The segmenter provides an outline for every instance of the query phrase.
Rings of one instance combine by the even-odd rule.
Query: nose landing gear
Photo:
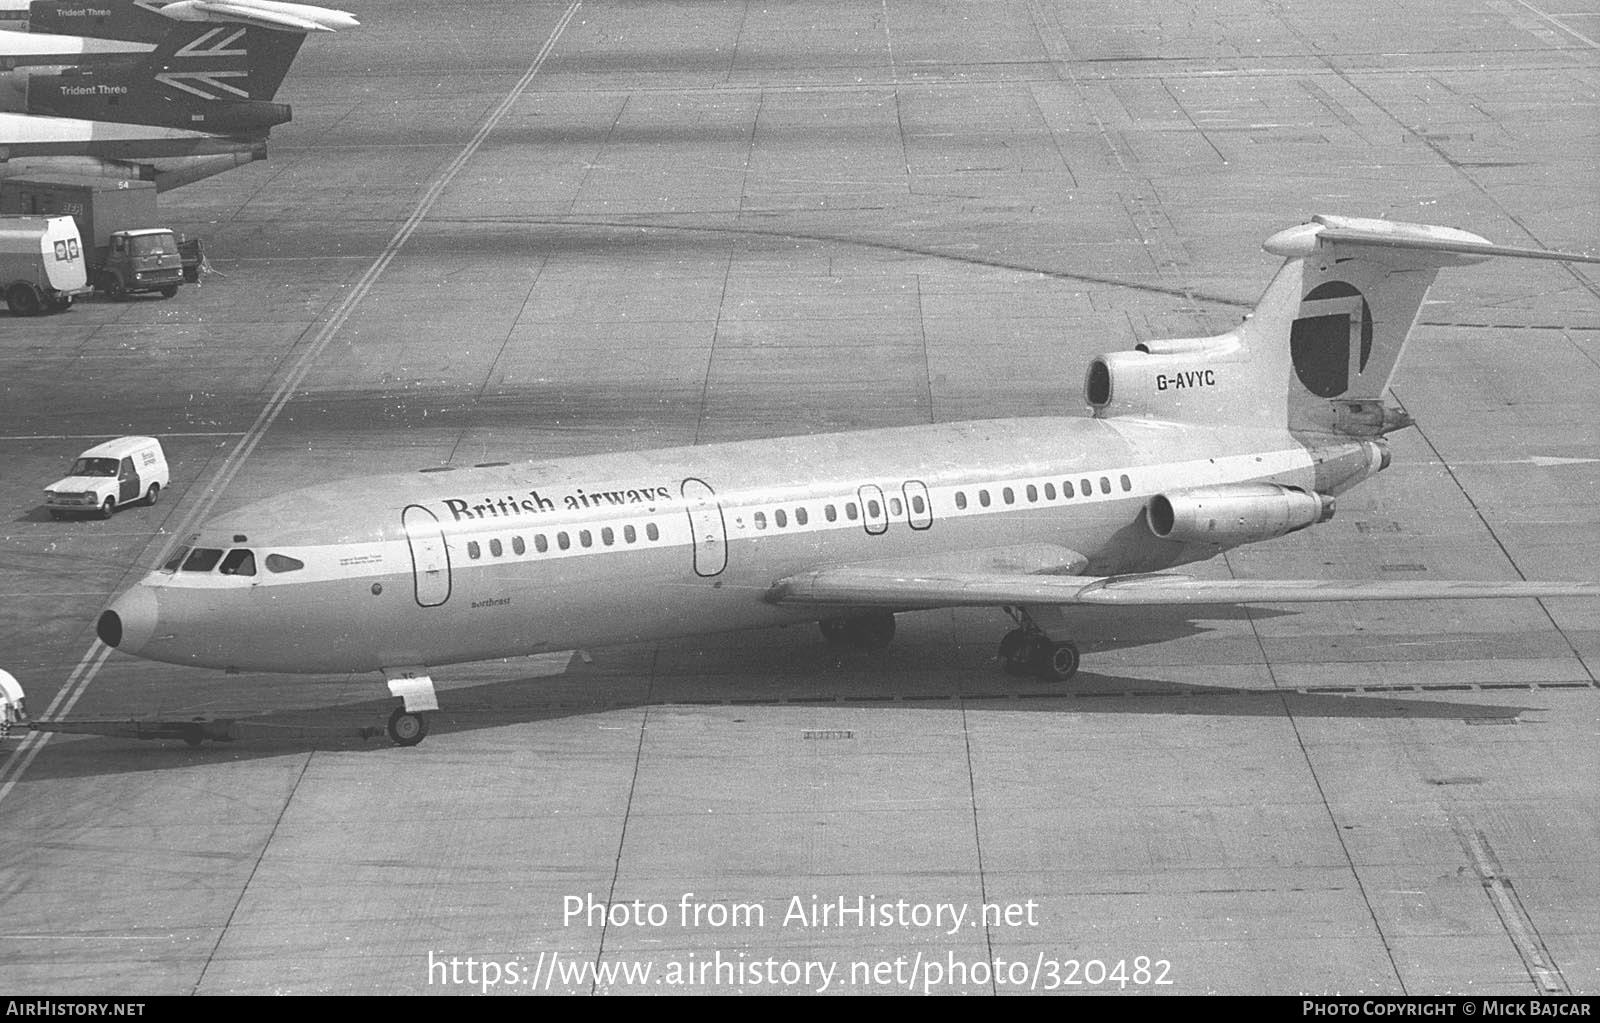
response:
[[[396,745],[404,747],[415,746],[428,734],[428,723],[422,712],[437,710],[438,706],[432,680],[422,666],[385,669],[384,673],[391,693],[404,702],[392,712],[387,725],[387,734]]]
[[[424,715],[407,711],[405,706],[395,708],[388,721],[387,733],[395,744],[402,747],[415,746],[426,737],[428,730],[427,720]]]

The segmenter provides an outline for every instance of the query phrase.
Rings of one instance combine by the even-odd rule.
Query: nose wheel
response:
[[[428,730],[427,718],[422,714],[408,711],[402,706],[395,709],[388,720],[387,733],[396,745],[404,747],[415,746],[426,737]]]

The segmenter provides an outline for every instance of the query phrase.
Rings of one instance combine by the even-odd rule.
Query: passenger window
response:
[[[1073,498],[1075,494],[1074,486],[1071,480],[1064,480],[1062,486],[1062,493],[1064,498],[1069,499]]]
[[[587,548],[592,546],[592,533],[588,530],[581,530],[579,533],[579,540],[582,547]]]
[[[914,495],[911,500],[913,511],[920,516],[924,511],[925,507],[925,503],[923,499],[920,495]]]
[[[637,533],[635,527],[630,524],[624,526],[623,534],[625,542],[629,544],[634,544],[637,540]]]
[[[163,564],[160,571],[166,573],[172,573],[176,572],[191,549],[187,547],[180,547],[172,556],[168,561]]]
[[[1093,490],[1092,482],[1086,478],[1080,481],[1080,492],[1084,497],[1092,496]]]
[[[503,554],[503,546],[499,538],[494,538],[489,543],[490,553],[495,557],[501,557]]]
[[[278,554],[268,554],[264,560],[267,571],[274,573],[285,573],[299,570],[304,567],[304,563],[298,559]]]
[[[565,531],[557,532],[557,544],[560,550],[566,551],[571,547],[569,535]]]
[[[606,546],[610,546],[614,544],[615,535],[612,527],[602,527],[601,536],[602,543]]]
[[[989,507],[991,503],[990,495],[986,489],[982,489],[978,492],[979,500],[979,504],[983,507]]]
[[[798,526],[805,526],[808,521],[808,515],[806,509],[802,507],[795,508],[795,519]]]
[[[1120,478],[1121,485],[1124,492],[1131,491],[1132,487],[1130,478],[1126,475],[1122,475]]]
[[[646,530],[646,535],[649,540],[654,541],[659,539],[659,531],[657,525],[653,522],[647,523]]]
[[[764,512],[758,511],[753,514],[754,527],[758,529],[766,529],[766,517]]]
[[[519,556],[525,554],[526,547],[523,539],[520,535],[514,537],[512,543],[513,553]]]
[[[467,545],[467,552],[470,559],[476,560],[481,557],[481,549],[479,543],[475,541],[469,541]]]
[[[844,506],[846,517],[849,521],[854,521],[858,518],[857,508],[854,502],[846,502]]]
[[[967,506],[967,501],[965,493],[958,491],[955,495],[955,505],[958,510],[964,510]]]
[[[1036,486],[1031,484],[1026,487],[1026,492],[1027,498],[1030,503],[1038,501],[1038,492]]]
[[[1053,483],[1046,483],[1043,488],[1046,501],[1054,501],[1056,497],[1055,487]]]
[[[837,514],[835,506],[831,504],[825,505],[825,519],[829,522],[833,522],[837,520]]]
[[[1015,502],[1014,493],[1011,487],[1004,487],[1002,493],[1004,502],[1009,505]]]
[[[194,548],[182,566],[182,572],[209,572],[214,568],[224,553],[220,549]]]
[[[903,514],[903,507],[900,498],[889,498],[890,516],[898,518]]]
[[[1106,477],[1101,477],[1100,480],[1101,491],[1103,494],[1107,494],[1111,493],[1111,487],[1109,479]]]
[[[225,575],[254,576],[256,572],[254,555],[250,549],[236,549],[229,552],[223,559],[219,568],[219,573]]]
[[[548,542],[545,534],[536,534],[535,539],[535,548],[536,552],[542,554],[548,552]]]
[[[877,500],[869,500],[866,504],[867,514],[873,519],[877,519],[880,515],[880,506]]]
[[[776,509],[774,512],[774,521],[777,528],[785,528],[787,525],[787,517],[786,512],[782,509]]]

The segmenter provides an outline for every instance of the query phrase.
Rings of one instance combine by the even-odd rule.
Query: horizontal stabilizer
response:
[[[0,70],[27,66],[76,65],[99,60],[126,58],[150,53],[154,48],[154,44],[129,41],[96,39],[78,36],[0,30]]]
[[[1323,581],[1317,580],[1199,580],[1179,576],[1157,575],[1095,578],[968,571],[900,571],[876,565],[859,565],[812,571],[780,580],[767,595],[773,603],[909,609],[962,606],[1094,605],[1099,606],[1218,605],[1386,600],[1493,599],[1600,596],[1600,583]]]
[[[1441,265],[1465,265],[1491,257],[1541,259],[1568,262],[1600,263],[1600,256],[1496,245],[1475,234],[1448,227],[1318,214],[1311,222],[1281,231],[1269,238],[1264,247],[1268,252],[1288,258],[1309,256],[1321,246],[1383,248],[1435,253],[1442,257],[1458,256],[1468,258],[1436,260]]]
[[[326,31],[358,27],[359,22],[348,12],[308,5],[266,0],[180,0],[159,9],[160,13],[173,20],[239,23],[270,29],[301,32]]]

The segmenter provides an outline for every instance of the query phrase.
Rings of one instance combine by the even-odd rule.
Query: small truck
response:
[[[169,299],[185,281],[197,282],[202,258],[199,242],[181,239],[168,228],[146,226],[159,223],[154,182],[83,176],[38,174],[27,177],[0,179],[0,213],[65,214],[75,219],[82,239],[89,285],[116,301],[138,292],[155,292]]]
[[[76,224],[71,216],[0,216],[0,289],[13,316],[32,316],[66,309],[77,296],[89,294],[92,289],[87,286],[87,265]]]

